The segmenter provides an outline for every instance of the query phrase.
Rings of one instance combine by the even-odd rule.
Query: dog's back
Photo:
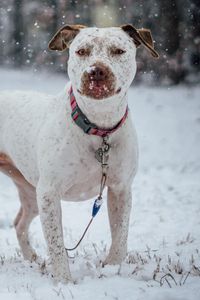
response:
[[[24,166],[31,165],[31,169],[36,172],[37,166],[35,165],[36,159],[36,145],[39,132],[46,119],[46,116],[49,112],[52,102],[53,97],[45,94],[29,91],[18,91],[14,92],[4,92],[0,94],[0,154],[6,155],[19,163],[18,168],[22,171]]]

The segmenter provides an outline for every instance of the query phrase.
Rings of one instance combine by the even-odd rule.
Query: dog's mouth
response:
[[[77,91],[82,95],[98,100],[104,99],[112,96],[117,93],[121,92],[121,88],[116,89],[116,79],[113,73],[110,69],[110,68],[101,63],[96,63],[85,71],[82,76],[81,81],[81,86],[80,90]]]

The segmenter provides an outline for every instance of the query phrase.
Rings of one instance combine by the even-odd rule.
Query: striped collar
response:
[[[73,91],[72,86],[71,87],[69,91],[71,108],[72,110],[71,114],[72,118],[77,125],[87,134],[92,135],[96,135],[102,137],[108,136],[109,135],[114,132],[122,126],[126,119],[128,114],[128,105],[127,105],[125,113],[121,120],[112,128],[108,129],[99,128],[96,124],[90,122],[89,120],[83,113],[79,107],[76,101]]]

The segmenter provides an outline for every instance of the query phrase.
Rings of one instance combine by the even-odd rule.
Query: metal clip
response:
[[[103,136],[103,141],[101,147],[96,150],[95,153],[95,157],[100,163],[104,165],[107,164],[109,156],[108,154],[110,149],[110,145],[107,143],[108,137],[109,136],[105,136],[104,138]]]

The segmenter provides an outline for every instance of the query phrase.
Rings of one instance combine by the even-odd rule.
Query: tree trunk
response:
[[[18,67],[22,65],[23,63],[23,55],[24,37],[24,33],[23,28],[24,30],[23,18],[23,14],[22,10],[23,4],[23,0],[15,0],[13,3],[13,27],[14,27],[12,36],[12,40],[13,48],[11,52],[12,52],[14,62],[14,66]]]
[[[48,2],[50,6],[53,10],[54,14],[53,13],[53,17],[51,21],[49,30],[50,32],[50,36],[52,36],[52,34],[56,34],[55,33],[58,29],[58,21],[59,15],[58,17],[59,11],[58,13],[59,8],[58,5],[58,1],[56,0],[49,0]]]
[[[180,43],[179,28],[179,18],[180,20],[179,11],[177,5],[177,0],[160,0],[160,23],[162,38],[162,48],[170,55],[172,55],[176,53],[176,52],[179,48]]]

